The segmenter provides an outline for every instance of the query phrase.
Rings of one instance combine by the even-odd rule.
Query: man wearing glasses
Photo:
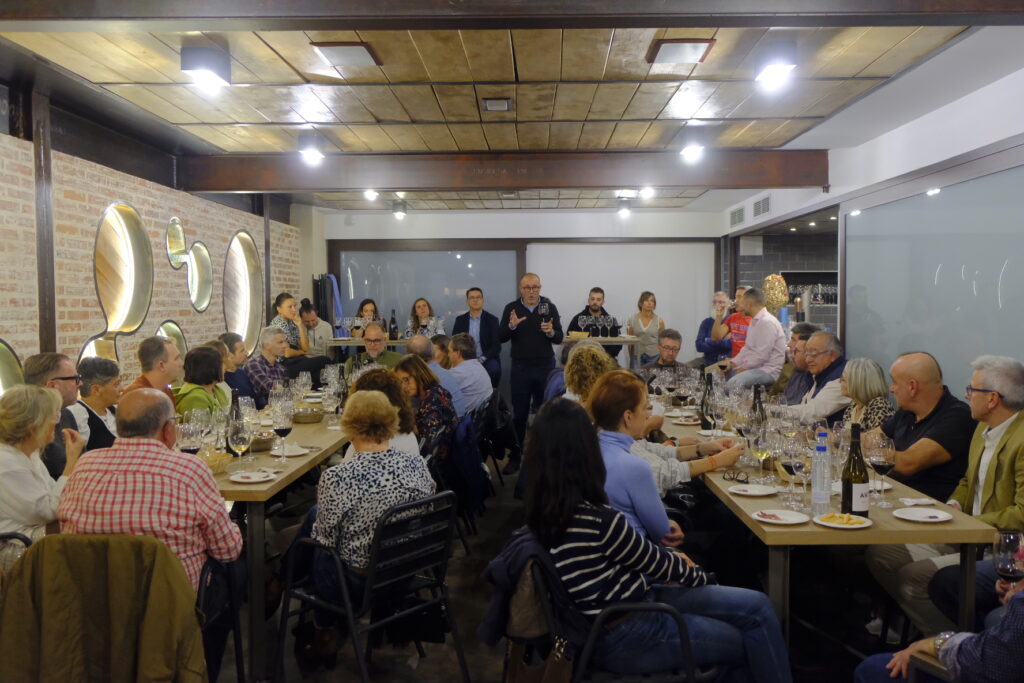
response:
[[[813,378],[810,386],[798,403],[785,408],[786,413],[805,424],[811,424],[819,420],[827,420],[830,427],[841,419],[846,408],[853,400],[844,395],[840,382],[846,363],[841,343],[833,332],[815,332],[806,343],[803,354],[807,369]]]
[[[26,359],[23,365],[23,375],[25,383],[54,389],[62,396],[62,406],[58,422],[55,429],[55,439],[41,452],[41,458],[49,473],[55,480],[63,473],[66,461],[66,442],[74,443],[82,438],[76,430],[77,422],[68,407],[75,404],[78,398],[78,390],[81,382],[73,363],[66,355],[51,352],[36,354]]]
[[[364,327],[363,334],[364,351],[346,361],[345,366],[346,376],[354,370],[373,364],[381,365],[389,369],[393,368],[403,356],[399,353],[386,348],[386,335],[383,328],[379,323],[371,322]]]
[[[659,332],[657,344],[658,358],[654,361],[643,366],[641,369],[655,369],[665,367],[678,367],[683,365],[676,360],[682,344],[682,338],[679,332],[671,328],[667,328]]]

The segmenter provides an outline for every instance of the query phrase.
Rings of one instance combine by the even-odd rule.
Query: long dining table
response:
[[[790,561],[793,548],[800,546],[856,546],[878,544],[947,544],[960,546],[960,602],[959,625],[962,630],[973,630],[975,605],[975,565],[979,549],[993,541],[995,531],[993,527],[945,505],[943,501],[935,501],[932,508],[951,513],[953,519],[939,523],[924,523],[905,521],[894,516],[893,511],[899,508],[898,498],[921,498],[927,496],[895,480],[889,480],[893,487],[885,493],[895,504],[893,508],[870,507],[871,526],[864,528],[837,529],[820,526],[812,521],[791,525],[778,525],[760,521],[754,516],[759,510],[784,508],[777,494],[755,497],[738,495],[728,490],[738,482],[723,479],[727,469],[704,473],[703,479],[708,488],[769,549],[768,594],[788,641],[790,621]],[[663,430],[671,437],[687,436],[701,438],[697,427],[675,425],[667,417]],[[838,512],[840,500],[837,494],[831,497],[831,511]],[[759,473],[757,468],[728,468],[733,470],[742,469],[753,479]]]
[[[285,440],[286,444],[293,444],[310,449],[309,453],[288,458],[283,462],[268,451],[255,453],[255,460],[248,469],[267,468],[281,470],[272,481],[257,483],[235,483],[227,472],[215,475],[220,492],[226,501],[246,504],[246,543],[248,578],[248,623],[247,630],[249,661],[249,680],[258,681],[268,679],[267,663],[268,645],[264,590],[266,557],[265,536],[266,506],[268,501],[347,444],[348,439],[341,430],[330,430],[321,422],[309,424],[295,424],[291,433]]]

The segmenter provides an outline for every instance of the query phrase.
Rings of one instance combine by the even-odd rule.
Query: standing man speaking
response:
[[[540,296],[541,282],[537,274],[527,273],[520,278],[519,287],[521,298],[506,305],[501,315],[499,327],[499,339],[501,343],[511,340],[511,395],[515,430],[521,447],[524,443],[526,427],[532,404],[534,410],[540,406],[548,373],[554,366],[554,353],[552,346],[562,343],[563,333],[557,307],[545,297]],[[511,460],[503,471],[508,474],[519,470],[519,460]]]

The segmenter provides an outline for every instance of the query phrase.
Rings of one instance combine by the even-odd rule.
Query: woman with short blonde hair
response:
[[[354,439],[356,435],[379,442],[388,441],[397,433],[399,421],[397,408],[393,406],[387,396],[382,391],[356,391],[346,403],[341,422],[344,432]]]
[[[7,390],[0,399],[0,532],[17,532],[37,541],[46,533],[47,526],[55,522],[59,498],[86,443],[75,430],[64,429],[66,460],[64,472],[55,482],[40,459],[41,450],[53,441],[62,405],[61,395],[55,390],[32,385],[18,385]]]
[[[606,373],[618,369],[618,365],[598,343],[584,340],[576,344],[570,352],[565,366],[564,373],[567,391],[566,398],[574,399],[582,403],[586,400],[592,388],[599,378]]]
[[[879,427],[896,412],[889,398],[889,392],[881,366],[870,358],[854,358],[847,361],[840,380],[840,386],[844,395],[852,399],[853,403],[846,408],[842,421],[847,424],[859,423],[864,431]]]

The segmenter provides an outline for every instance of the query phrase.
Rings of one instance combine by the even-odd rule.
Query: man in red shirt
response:
[[[177,380],[183,368],[183,359],[175,343],[169,339],[158,336],[153,336],[145,339],[140,343],[137,352],[142,372],[129,386],[124,389],[123,394],[127,394],[138,389],[151,388],[161,391],[174,403],[174,396],[169,386],[173,382]]]
[[[735,357],[744,346],[751,318],[740,310],[738,303],[749,288],[745,286],[738,286],[735,292],[735,296],[733,312],[720,320],[716,318],[712,331],[712,339],[716,341],[727,338],[731,339],[732,345],[730,356]]]

